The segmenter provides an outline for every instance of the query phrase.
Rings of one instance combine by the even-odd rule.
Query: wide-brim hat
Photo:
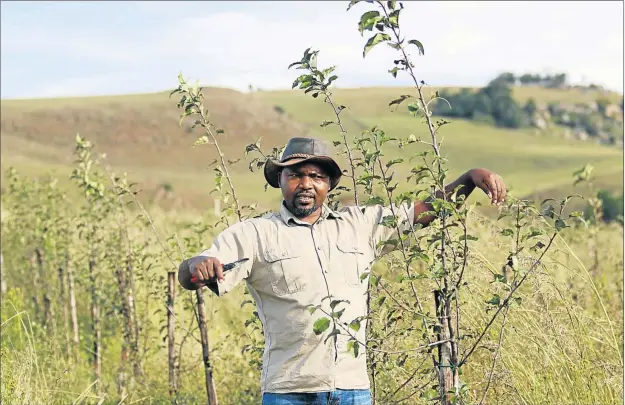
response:
[[[291,166],[305,162],[312,162],[320,164],[325,168],[330,179],[330,190],[334,189],[338,184],[342,175],[341,169],[329,153],[328,146],[324,141],[313,138],[298,138],[291,138],[287,144],[280,160],[280,161],[269,159],[266,162],[264,168],[264,175],[267,182],[274,188],[279,188],[278,177],[278,173],[285,167]]]

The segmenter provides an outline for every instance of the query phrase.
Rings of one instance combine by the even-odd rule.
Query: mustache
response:
[[[298,198],[302,197],[307,198],[315,198],[314,194],[312,194],[303,192],[295,195],[294,198]]]

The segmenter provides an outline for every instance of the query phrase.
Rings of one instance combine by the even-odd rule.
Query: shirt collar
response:
[[[289,226],[293,223],[303,225],[310,225],[310,224],[300,220],[291,213],[287,208],[284,200],[281,201],[280,208],[280,216],[284,223]],[[328,205],[324,203],[322,207],[322,212],[321,216],[318,220],[324,220],[329,218],[338,219],[342,219],[342,215],[338,212],[331,209]]]

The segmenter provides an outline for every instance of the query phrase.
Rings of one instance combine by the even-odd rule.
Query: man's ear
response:
[[[278,178],[278,184],[281,188],[281,183],[280,185],[281,179],[281,173],[283,172],[279,171],[277,174]]]

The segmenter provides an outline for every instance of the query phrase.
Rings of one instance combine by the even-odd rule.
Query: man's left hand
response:
[[[471,179],[476,187],[479,188],[485,192],[491,200],[491,204],[499,206],[503,202],[505,201],[506,193],[506,187],[502,178],[497,174],[486,169],[472,169],[469,173]]]

